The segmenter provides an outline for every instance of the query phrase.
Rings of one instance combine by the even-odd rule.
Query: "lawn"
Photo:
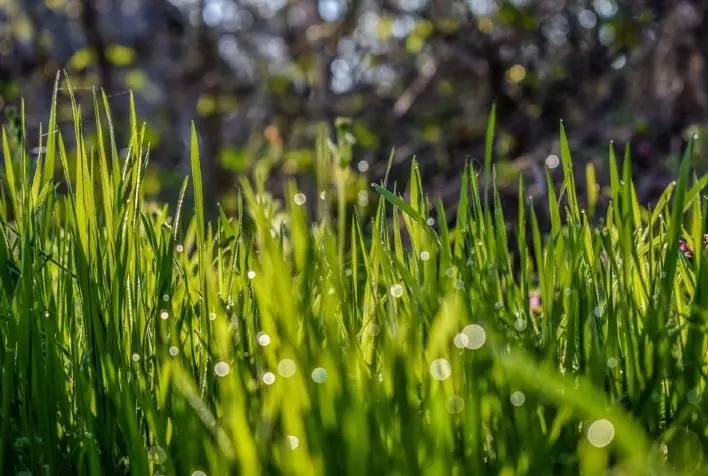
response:
[[[706,320],[708,316],[708,253],[704,253],[707,178],[692,173],[692,143],[686,151],[678,178],[651,208],[637,202],[628,151],[608,149],[610,207],[600,210],[593,174],[588,174],[585,196],[578,196],[565,130],[560,130],[563,182],[558,189],[549,178],[548,197],[529,198],[519,180],[518,221],[505,222],[494,180],[492,149],[494,114],[490,116],[484,167],[476,171],[470,163],[460,174],[461,190],[454,226],[429,219],[434,207],[443,218],[442,205],[426,196],[415,160],[405,190],[385,180],[371,186],[379,205],[371,221],[346,207],[344,177],[353,156],[347,140],[317,143],[318,192],[307,197],[291,182],[281,203],[269,197],[260,178],[240,182],[237,214],[206,220],[196,130],[192,135],[191,170],[177,202],[158,206],[146,200],[140,187],[150,156],[143,125],[132,112],[130,144],[116,144],[107,99],[98,92],[94,103],[98,143],[84,142],[80,107],[71,96],[75,130],[57,130],[56,97],[45,129],[3,136],[4,167],[0,201],[0,474],[319,475],[583,475],[707,474],[708,412],[705,393]],[[40,138],[39,157],[28,154],[27,133]],[[550,213],[548,230],[536,218],[539,207]],[[62,134],[71,134],[72,147],[66,147]]]

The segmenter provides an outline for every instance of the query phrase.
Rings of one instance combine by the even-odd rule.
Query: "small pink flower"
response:
[[[680,251],[684,254],[685,258],[689,260],[690,261],[692,260],[694,256],[693,251],[690,247],[684,240],[680,240],[679,247]]]
[[[529,291],[530,303],[530,312],[533,314],[540,314],[542,311],[542,301],[541,296],[539,291]]]

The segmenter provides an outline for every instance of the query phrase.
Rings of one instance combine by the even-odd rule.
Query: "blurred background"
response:
[[[674,175],[679,154],[687,138],[708,124],[708,2],[693,0],[55,0],[0,0],[0,121],[11,128],[17,117],[20,98],[25,98],[29,141],[35,141],[40,121],[46,125],[56,71],[65,68],[84,107],[87,133],[91,134],[92,88],[102,87],[108,95],[120,141],[124,145],[130,90],[134,90],[138,115],[147,122],[152,151],[145,191],[157,197],[173,197],[188,169],[189,122],[195,119],[200,135],[207,191],[228,210],[235,208],[238,177],[260,167],[266,171],[277,194],[286,178],[312,176],[315,138],[322,129],[333,137],[336,118],[349,118],[347,138],[352,142],[351,201],[364,201],[367,184],[382,177],[391,148],[396,147],[393,175],[403,186],[412,155],[420,161],[427,192],[448,202],[457,200],[459,174],[466,161],[479,164],[483,156],[485,131],[491,104],[496,103],[497,131],[494,148],[498,180],[513,194],[519,172],[524,174],[531,194],[544,194],[545,168],[557,168],[559,119],[565,120],[581,185],[586,162],[594,162],[600,182],[605,181],[608,143],[612,138],[619,148],[631,143],[640,201],[652,200]],[[65,97],[59,107],[60,127],[70,127],[71,109]]]

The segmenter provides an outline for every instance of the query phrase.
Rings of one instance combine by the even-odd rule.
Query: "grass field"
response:
[[[195,132],[191,151],[192,173],[177,203],[157,207],[144,200],[140,186],[150,154],[141,125],[133,113],[131,143],[116,145],[106,98],[98,93],[94,104],[100,141],[92,148],[83,141],[80,108],[72,99],[76,130],[57,132],[55,106],[44,131],[21,131],[19,142],[3,131],[4,176],[0,198],[0,474],[319,475],[583,475],[707,474],[708,413],[705,392],[706,321],[708,317],[708,254],[703,252],[707,180],[691,173],[692,147],[686,151],[680,175],[651,209],[637,203],[628,151],[621,161],[609,145],[611,206],[599,217],[593,172],[588,174],[587,196],[578,196],[565,133],[561,128],[563,187],[534,204],[519,182],[519,216],[512,242],[494,185],[492,149],[495,116],[490,117],[484,170],[464,169],[455,227],[429,221],[431,208],[442,206],[425,197],[415,161],[405,195],[387,180],[372,187],[379,205],[372,223],[362,222],[346,206],[343,176],[352,158],[347,141],[317,143],[318,196],[305,196],[291,183],[282,206],[286,219],[276,217],[277,206],[257,179],[241,182],[238,213],[207,223]],[[40,157],[32,159],[22,138],[31,133],[42,140]],[[541,230],[533,207],[550,210],[551,229]],[[61,134],[72,133],[77,152],[68,154]]]

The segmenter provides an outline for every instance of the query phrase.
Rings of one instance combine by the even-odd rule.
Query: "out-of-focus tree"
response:
[[[562,117],[575,143],[582,144],[588,161],[611,139],[633,142],[638,168],[650,176],[660,158],[676,154],[686,136],[700,129],[707,109],[708,8],[703,1],[678,0],[283,0],[0,0],[0,107],[13,106],[21,95],[26,99],[30,127],[45,118],[56,70],[67,68],[77,93],[90,99],[93,87],[104,87],[118,118],[126,115],[128,89],[134,90],[139,113],[150,118],[154,163],[183,173],[191,118],[198,118],[209,187],[229,191],[236,175],[258,166],[272,166],[277,175],[301,172],[312,166],[311,146],[320,122],[331,127],[337,117],[351,117],[359,172],[381,175],[390,147],[397,146],[396,164],[417,154],[432,189],[447,197],[458,193],[448,185],[467,159],[479,157],[490,104],[496,103],[499,126],[495,152],[500,161],[497,173],[501,181],[523,170],[529,173],[538,193],[543,193],[542,168],[548,155],[557,154],[558,119]],[[640,192],[650,197],[655,180],[648,178]]]

